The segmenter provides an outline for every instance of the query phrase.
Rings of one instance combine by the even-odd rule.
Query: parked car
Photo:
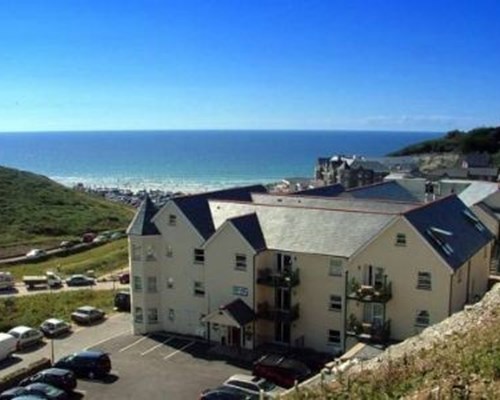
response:
[[[67,249],[71,248],[80,243],[79,241],[75,240],[64,240],[66,241],[62,241],[59,246],[60,248]]]
[[[285,388],[289,388],[293,386],[295,381],[301,382],[311,376],[312,374],[311,370],[303,363],[299,361],[278,355],[265,355],[255,362],[253,366],[253,375],[264,378],[276,384]]]
[[[40,343],[43,341],[43,333],[37,329],[32,328],[24,326],[19,326],[9,330],[8,334],[13,336],[17,340],[16,345],[17,351]]]
[[[40,329],[45,336],[50,337],[54,337],[65,334],[71,331],[71,325],[68,323],[62,320],[54,318],[51,318],[46,320],[40,325]]]
[[[74,372],[78,376],[83,377],[87,377],[91,379],[98,378],[103,378],[109,374],[111,370],[111,360],[107,354],[99,350],[88,350],[75,353],[71,355],[62,358],[55,363],[54,367],[59,368],[68,369]]]
[[[17,339],[12,335],[5,333],[0,333],[0,361],[1,361],[9,357],[16,351],[17,347]]]
[[[44,250],[40,249],[32,249],[26,254],[26,258],[31,259],[36,259],[47,255],[47,254]]]
[[[129,312],[131,309],[130,293],[127,291],[121,291],[117,293],[116,292],[114,299],[114,304],[115,308],[119,311],[125,311]]]
[[[69,278],[66,279],[66,282],[67,286],[91,286],[96,284],[95,279],[92,278],[84,275],[76,274],[78,275],[73,275]]]
[[[41,371],[29,377],[24,379],[20,382],[20,386],[25,386],[36,383],[43,383],[48,384],[65,391],[66,392],[72,392],[76,388],[77,384],[76,378],[74,372],[67,369],[55,368],[50,368]]]
[[[259,377],[248,375],[241,374],[237,374],[232,376],[223,383],[223,385],[229,387],[233,387],[241,390],[252,395],[259,395],[262,389],[267,397],[277,397],[284,389],[271,382]]]
[[[0,271],[0,290],[13,290],[15,286],[15,282],[11,272],[8,272]]]
[[[97,235],[95,233],[89,232],[87,233],[85,233],[82,237],[82,242],[85,243],[92,243],[94,239]]]
[[[3,391],[0,395],[0,400],[9,400],[17,398],[20,396],[25,396],[30,395],[25,387],[19,387],[21,386],[17,387],[14,387],[10,389]],[[36,397],[39,398],[45,398],[43,397]]]
[[[88,324],[104,319],[105,315],[104,311],[91,306],[83,306],[75,310],[71,315],[71,319],[76,322],[82,324]]]
[[[242,390],[234,387],[224,386],[219,386],[218,388],[205,390],[200,396],[200,400],[259,400],[259,395],[253,395]]]
[[[118,275],[119,283],[122,284],[129,284],[130,282],[130,273],[128,272],[123,272],[125,273],[121,273]]]
[[[69,398],[66,392],[49,384],[43,383],[34,383],[25,387],[28,395],[40,395],[46,399],[53,400],[65,400]]]

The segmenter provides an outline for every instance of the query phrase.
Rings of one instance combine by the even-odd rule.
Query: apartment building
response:
[[[420,203],[343,197],[326,197],[306,195],[271,195],[261,186],[252,186],[172,199],[159,210],[146,198],[129,228],[130,260],[132,279],[133,329],[137,335],[161,330],[202,337],[215,343],[252,349],[265,343],[276,343],[291,347],[305,347],[332,353],[345,351],[358,341],[386,342],[390,340],[402,340],[443,319],[481,297],[486,292],[492,235],[472,212],[454,195],[424,205]]]

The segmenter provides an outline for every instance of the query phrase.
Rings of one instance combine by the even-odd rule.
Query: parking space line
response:
[[[116,334],[98,342],[89,346],[84,349],[87,350],[90,348],[95,347],[104,343],[117,337],[124,335],[128,331],[125,331],[118,334]]]
[[[153,351],[163,345],[169,342],[175,338],[172,337],[170,337],[168,338],[162,342],[149,349],[142,353],[141,352],[141,356],[143,356]]]
[[[170,354],[165,357],[164,356],[164,360],[166,360],[172,357],[178,353],[182,351],[195,344],[197,342],[193,341],[192,341],[179,349]]]
[[[127,350],[139,343],[143,341],[148,338],[149,338],[149,335],[145,335],[137,340],[131,344],[126,346],[119,350],[119,352],[122,352]]]

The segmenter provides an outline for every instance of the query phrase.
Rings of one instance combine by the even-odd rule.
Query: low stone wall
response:
[[[51,367],[51,363],[49,359],[44,358],[32,363],[26,367],[21,368],[18,370],[0,379],[0,393],[18,385],[20,381],[40,371]]]

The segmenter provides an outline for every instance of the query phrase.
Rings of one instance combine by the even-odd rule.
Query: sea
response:
[[[312,177],[317,158],[338,154],[380,157],[407,145],[442,136],[440,132],[322,131],[153,131],[31,132],[0,133],[0,165],[38,173],[70,187],[78,183],[95,188],[100,187],[129,189],[135,191],[144,189],[191,193],[234,186],[275,182],[287,177]]]

